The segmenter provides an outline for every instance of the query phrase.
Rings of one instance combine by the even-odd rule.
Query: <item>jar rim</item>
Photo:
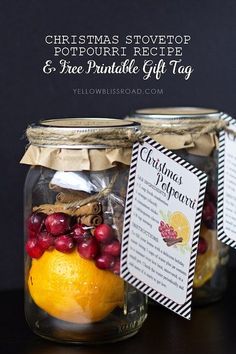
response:
[[[139,109],[135,110],[130,116],[130,118],[140,119],[155,120],[189,120],[193,119],[204,120],[218,120],[221,112],[219,110],[210,108],[197,107],[179,106],[181,107],[175,106],[177,107],[158,107]]]
[[[86,117],[76,118],[72,117],[70,118],[57,118],[42,120],[39,121],[39,124],[34,125],[35,129],[38,126],[42,128],[44,127],[50,129],[54,129],[52,128],[59,129],[64,130],[64,129],[68,130],[87,131],[100,130],[114,128],[124,129],[131,128],[135,129],[141,125],[136,122],[132,122],[117,118],[94,117]]]
[[[37,124],[33,124],[28,127],[26,134],[30,143],[37,146],[42,147],[81,149],[89,149],[93,148],[98,149],[102,149],[112,147],[131,147],[134,139],[136,141],[139,135],[141,123],[129,121],[116,118],[88,118],[59,118],[42,120]]]

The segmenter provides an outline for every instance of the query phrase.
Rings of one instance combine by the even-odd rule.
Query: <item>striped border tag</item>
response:
[[[236,241],[232,239],[225,234],[224,227],[223,219],[224,217],[224,186],[225,164],[225,132],[224,130],[220,132],[219,137],[219,145],[218,168],[218,194],[217,213],[218,217],[217,218],[217,223],[218,239],[222,242],[234,248],[236,248]],[[236,120],[230,116],[224,113],[222,113],[220,118],[225,121],[232,125],[236,126]]]
[[[198,203],[196,212],[193,236],[189,270],[187,291],[186,298],[186,302],[182,305],[180,305],[153,289],[135,277],[129,272],[127,264],[128,258],[128,250],[130,226],[133,197],[135,182],[138,154],[140,143],[134,143],[129,178],[128,190],[126,200],[125,215],[123,231],[121,265],[121,277],[140,291],[159,303],[183,317],[187,319],[191,319],[192,287],[198,246],[199,230],[200,230],[201,218],[207,180],[207,175],[181,158],[171,151],[167,149],[149,137],[145,136],[143,140],[179,164],[197,176],[200,183],[200,187]]]

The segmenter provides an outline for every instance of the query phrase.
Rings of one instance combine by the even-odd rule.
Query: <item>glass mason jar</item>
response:
[[[21,162],[31,166],[26,179],[25,188],[25,311],[28,324],[36,334],[55,341],[75,343],[97,343],[117,341],[135,335],[146,318],[146,297],[119,277],[120,267],[120,253],[125,199],[131,153],[131,147],[139,129],[139,124],[115,119],[88,119],[74,119],[46,120],[27,128],[27,136],[30,144]]]
[[[208,179],[205,199],[203,208],[197,259],[193,284],[193,304],[199,305],[213,302],[221,298],[226,288],[227,282],[227,276],[226,265],[228,261],[228,247],[217,240],[217,186],[218,152],[217,153],[218,140],[217,133],[224,125],[220,119],[220,112],[212,109],[185,107],[174,107],[172,108],[158,108],[142,109],[138,110],[132,114],[130,119],[142,124],[142,132],[160,143],[199,169],[206,172]]]

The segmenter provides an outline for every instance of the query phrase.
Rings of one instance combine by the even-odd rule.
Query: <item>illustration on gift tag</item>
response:
[[[180,245],[183,250],[185,246],[187,251],[189,250],[188,245],[191,231],[190,224],[187,217],[182,212],[178,211],[172,212],[174,213],[169,212],[166,214],[160,209],[160,214],[163,219],[160,222],[158,229],[163,240],[168,247],[174,246],[176,247]]]

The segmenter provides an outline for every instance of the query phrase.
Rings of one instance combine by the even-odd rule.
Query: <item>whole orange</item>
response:
[[[76,250],[69,254],[62,253],[56,250],[46,251],[38,260],[33,258],[28,280],[28,287],[32,298],[36,304],[50,315],[59,319],[66,321],[78,323],[86,323],[99,321],[103,319],[117,307],[123,305],[124,289],[124,281],[118,276],[109,271],[100,270],[95,265],[93,261],[82,259]]]

